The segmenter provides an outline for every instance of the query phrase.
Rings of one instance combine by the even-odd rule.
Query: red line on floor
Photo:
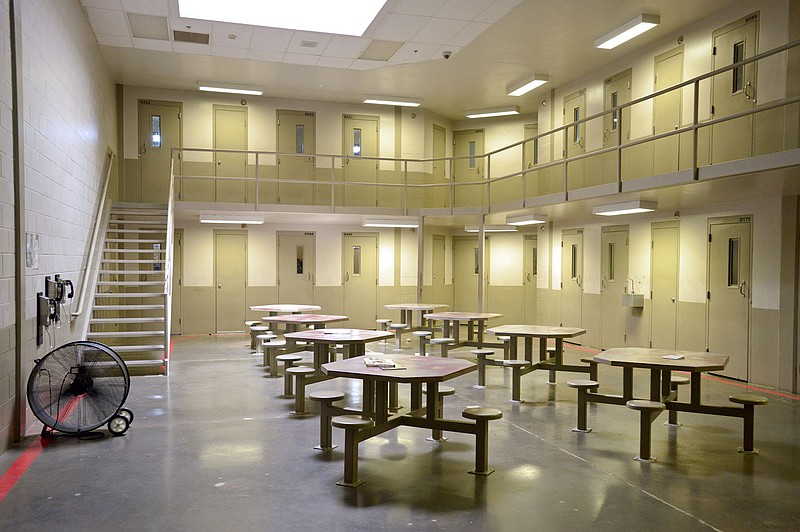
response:
[[[2,502],[6,496],[15,485],[42,451],[48,444],[48,440],[37,437],[23,452],[0,478],[0,502]]]

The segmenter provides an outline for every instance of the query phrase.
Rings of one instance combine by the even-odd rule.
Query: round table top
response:
[[[630,348],[614,348],[608,349],[594,356],[594,361],[614,366],[625,366],[641,368],[664,369],[697,372],[721,370],[727,365],[729,357],[724,355],[703,352],[629,347]]]
[[[444,308],[448,306],[447,304],[435,303],[400,303],[396,304],[386,304],[384,308],[391,310],[405,310],[418,311],[433,310],[439,308]]]
[[[428,319],[439,320],[461,321],[470,320],[485,320],[502,316],[502,314],[496,313],[461,312],[437,312],[424,314],[424,318]]]
[[[561,327],[541,325],[502,325],[487,329],[487,331],[496,335],[503,335],[529,337],[564,338],[569,338],[581,335],[586,333],[585,329],[574,327]]]

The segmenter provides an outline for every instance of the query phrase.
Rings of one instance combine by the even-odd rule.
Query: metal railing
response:
[[[171,357],[171,303],[173,270],[174,224],[174,158],[170,166],[170,175],[169,192],[167,206],[166,243],[166,252],[164,268],[164,282],[163,293],[165,314],[164,317],[164,374],[169,376],[169,365]]]
[[[704,74],[651,94],[569,123],[481,155],[422,159],[320,154],[304,154],[270,151],[218,150],[206,148],[175,148],[172,155],[180,154],[185,165],[190,154],[198,165],[209,164],[206,174],[214,173],[214,154],[241,153],[245,169],[242,176],[188,175],[174,176],[180,191],[178,199],[184,202],[220,202],[216,186],[240,183],[242,187],[238,198],[227,203],[251,204],[256,211],[263,205],[298,205],[334,212],[355,208],[381,208],[384,213],[408,214],[426,209],[447,213],[481,213],[569,201],[571,193],[598,185],[612,188],[602,193],[622,192],[626,181],[659,174],[653,173],[644,176],[624,175],[625,155],[638,147],[674,136],[690,135],[689,163],[681,163],[681,148],[669,154],[675,161],[673,172],[688,172],[689,180],[697,180],[701,163],[699,135],[702,130],[748,116],[800,104],[800,95],[794,95],[724,116],[700,120],[701,83],[739,68],[797,48],[800,41],[796,41]],[[691,89],[691,123],[677,127],[673,130],[632,139],[623,138],[626,116],[633,113],[634,107],[676,91],[683,96],[684,89]],[[618,120],[612,145],[573,155],[567,154],[571,133],[611,114]],[[583,177],[577,171],[571,172],[570,166],[611,154],[613,175],[605,176],[602,171],[591,174],[592,183],[572,186],[570,178]],[[527,167],[524,155],[529,144],[536,149],[547,141],[554,147],[557,141],[562,145],[562,156]],[[282,176],[281,162],[291,158],[307,158],[313,161],[304,175]],[[288,191],[292,187],[302,187],[302,203],[282,201],[281,190]],[[435,182],[433,165],[444,162],[447,166],[442,182]],[[369,168],[354,180],[351,164],[357,160]],[[710,142],[705,153],[709,164],[726,161],[715,160]],[[214,184],[201,193],[191,191],[205,180]],[[790,150],[800,146],[790,145],[776,151]],[[509,165],[508,160],[517,158],[519,165]],[[465,180],[464,173],[473,176]]]

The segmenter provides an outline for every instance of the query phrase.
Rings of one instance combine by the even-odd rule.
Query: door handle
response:
[[[671,300],[672,303],[675,303],[676,299],[675,297],[672,297]]]
[[[753,98],[753,94],[751,81],[750,83],[749,81],[745,86],[743,91],[746,98],[747,99],[749,100]]]
[[[221,289],[222,288],[221,285],[218,284],[217,287],[217,289]]]
[[[581,277],[579,274],[575,279],[576,284],[580,287],[582,287],[581,281],[582,281]]]
[[[219,159],[217,162],[217,165],[221,165],[222,163],[221,159],[220,161]]]
[[[529,271],[526,275],[527,278],[527,282],[531,282],[531,274]]]
[[[346,272],[345,281],[346,282],[348,282],[350,278],[350,276],[349,272]]]
[[[746,281],[743,280],[740,284],[739,287],[739,291],[742,296],[742,297],[746,298],[747,297],[746,290]]]

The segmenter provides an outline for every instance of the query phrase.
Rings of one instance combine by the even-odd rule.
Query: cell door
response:
[[[620,135],[623,144],[630,139],[630,107],[623,110],[610,112],[604,115],[603,147],[618,146]],[[604,81],[604,110],[610,110],[617,106],[630,102],[631,98],[631,70],[629,69]]]
[[[345,233],[343,237],[343,274],[344,299],[343,304],[344,314],[349,317],[348,326],[354,328],[374,329],[377,316],[377,274],[378,270],[377,255],[378,236],[370,234],[357,234]]]
[[[523,296],[524,300],[523,319],[526,324],[537,324],[537,284],[538,268],[537,239],[536,235],[525,235],[523,242]]]
[[[601,349],[626,346],[626,308],[621,304],[627,281],[628,273],[628,243],[629,231],[628,226],[611,226],[601,228],[601,281],[600,296],[601,310],[600,314],[601,330]]]
[[[278,279],[278,303],[306,304],[314,304],[315,268],[315,232],[305,232],[303,233],[278,233],[277,237]]]
[[[436,185],[431,194],[425,196],[434,198],[430,206],[434,208],[444,208],[448,207],[450,202],[449,195],[449,184],[447,168],[449,163],[445,160],[436,160],[433,164],[433,184]],[[446,130],[439,126],[433,124],[433,159],[442,159],[446,157]]]
[[[651,259],[651,347],[663,349],[675,349],[677,345],[678,287],[679,261],[680,257],[679,240],[679,222],[675,221],[653,223],[652,228]]]
[[[751,217],[745,216],[732,218],[712,219],[709,223],[709,238],[707,328],[707,347],[710,352],[729,356],[729,364],[719,374],[744,381],[749,381],[749,339],[750,311]]]
[[[572,123],[585,117],[585,88],[564,98],[564,124]],[[586,122],[567,128],[566,146],[565,150],[567,157],[577,156],[585,153],[585,136]],[[584,159],[568,163],[568,190],[580,188],[584,187]]]
[[[453,242],[453,267],[454,301],[453,310],[461,312],[478,312],[478,306],[479,266],[481,258],[479,252],[478,241],[477,237],[454,237]]]
[[[714,77],[712,81],[712,110],[714,118],[721,118],[742,111],[751,109],[755,106],[756,63],[750,63]],[[758,14],[754,14],[714,32],[713,69],[725,67],[754,56],[757,52]],[[753,138],[753,114],[712,126],[711,136],[712,144],[712,163],[741,159],[752,156]]]
[[[453,180],[456,185],[454,189],[454,207],[479,207],[483,205],[483,191],[484,161],[482,156],[484,152],[484,129],[473,129],[469,130],[453,131],[454,157]]]
[[[245,153],[215,152],[215,196],[216,202],[239,203],[246,203],[246,183],[243,178],[247,177],[247,158]],[[214,148],[220,150],[247,150],[247,111],[245,107],[220,106],[215,105],[213,110],[214,114]]]
[[[538,162],[538,156],[539,140],[535,139],[525,143],[523,146],[523,169],[532,169]],[[533,197],[539,195],[538,179],[536,179],[538,172],[532,172],[525,175],[525,197]],[[538,124],[526,124],[524,127],[524,139],[530,139],[534,137],[538,134]]]
[[[183,229],[176,229],[174,234],[173,247],[173,259],[171,283],[171,289],[172,293],[171,302],[171,334],[176,335],[182,334],[182,288],[183,268],[182,270],[183,254],[182,247],[183,233]]]
[[[653,104],[653,134],[657,135],[679,129],[681,121],[682,90],[673,90],[655,98]],[[682,81],[683,73],[683,47],[681,46],[656,56],[654,68],[654,88],[656,92],[678,84]],[[654,176],[679,171],[680,135],[674,135],[669,137],[655,140],[653,144],[654,154],[653,158],[654,166]]]
[[[436,303],[441,303],[445,301],[445,245],[446,240],[444,235],[433,235],[432,242],[432,294],[431,292],[432,301]]]
[[[562,304],[561,312],[562,316],[561,326],[582,327],[582,304],[583,282],[583,229],[571,229],[562,232],[561,294]]]
[[[177,102],[162,102],[147,100],[139,100],[138,105],[139,167],[140,171],[138,187],[126,187],[125,194],[129,201],[139,201],[145,203],[164,203],[168,202],[171,162],[172,153],[171,149],[181,147],[181,104]],[[176,158],[175,174],[180,173],[180,158]]]
[[[277,113],[277,151],[284,155],[278,156],[278,164],[277,169],[279,182],[277,202],[282,204],[303,205],[313,205],[313,184],[315,169],[315,158],[311,156],[315,153],[315,112],[280,110]],[[283,180],[303,180],[309,183],[288,183]]]
[[[343,124],[344,130],[343,134],[344,174],[345,187],[342,194],[345,206],[364,206],[373,207],[377,206],[377,187],[378,161],[374,159],[364,159],[364,157],[379,157],[379,118],[375,116],[344,115]]]
[[[226,332],[243,331],[246,313],[247,245],[247,236],[245,232],[214,231],[214,272],[216,291],[215,305],[216,325],[216,332]]]

